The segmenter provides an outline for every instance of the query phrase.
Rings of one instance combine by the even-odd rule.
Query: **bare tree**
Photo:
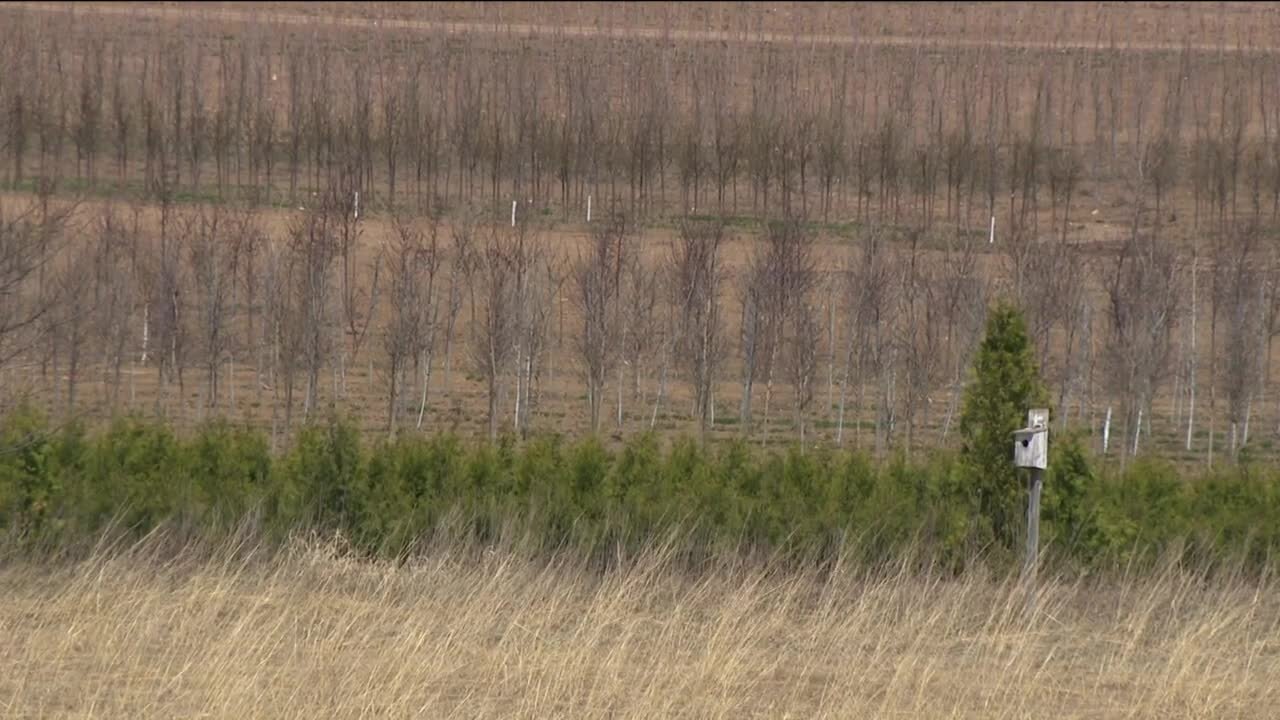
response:
[[[974,123],[973,90],[967,78],[962,78],[958,101],[960,116],[960,126],[951,130],[946,136],[943,157],[943,172],[947,189],[947,216],[958,222],[961,217],[962,193],[965,186],[972,176],[976,152],[973,123]]]
[[[70,207],[42,211],[40,203],[33,202],[15,209],[10,201],[0,205],[0,299],[0,363],[6,363],[30,347],[36,347],[38,334],[46,325],[45,318],[59,302],[59,297],[51,288],[43,287],[42,277],[51,271],[50,263],[61,251],[66,241],[63,230],[74,209]]]
[[[218,407],[220,370],[231,355],[234,338],[230,326],[235,310],[233,303],[242,235],[235,231],[233,219],[218,206],[193,215],[182,229],[187,239],[185,248],[192,281],[194,313],[198,319],[198,349],[203,353],[207,380],[205,406],[211,409]]]
[[[747,115],[747,164],[752,183],[753,208],[761,211],[767,215],[769,211],[769,192],[774,183],[782,142],[782,122],[778,105],[781,92],[777,70],[769,61],[769,55],[754,70],[751,105]]]
[[[1061,227],[1061,238],[1065,242],[1069,228],[1071,203],[1078,186],[1083,167],[1083,163],[1075,150],[1069,147],[1053,148],[1048,159],[1048,178],[1052,205],[1051,216],[1058,217],[1060,207]]]
[[[526,224],[521,224],[516,228],[489,227],[485,230],[471,269],[470,283],[479,300],[479,316],[471,325],[470,349],[473,361],[486,382],[488,399],[488,428],[490,439],[496,438],[499,427],[500,399],[506,392],[505,375],[514,360],[516,367],[520,367],[522,312],[521,301],[528,288],[529,276],[538,252],[535,238]]]
[[[108,207],[100,215],[94,240],[92,263],[93,288],[91,301],[94,309],[93,320],[97,343],[102,351],[102,380],[109,393],[112,412],[118,407],[124,363],[129,354],[129,341],[132,336],[136,300],[135,269],[136,236],[112,207]]]
[[[472,189],[481,155],[482,120],[484,109],[484,81],[478,68],[469,65],[460,69],[454,78],[453,100],[452,104],[453,114],[450,136],[456,149],[458,180],[458,197],[465,197]]]
[[[305,142],[308,123],[305,89],[308,77],[306,59],[304,55],[305,50],[300,45],[291,45],[284,53],[287,58],[284,67],[288,89],[288,143],[286,147],[289,167],[289,193],[290,203],[295,202],[302,160],[305,150]]]
[[[331,329],[335,326],[332,307],[333,281],[333,268],[339,253],[336,225],[345,208],[335,196],[330,195],[321,207],[308,210],[290,226],[288,238],[288,261],[297,313],[288,313],[285,319],[297,326],[284,331],[297,337],[303,366],[307,373],[307,385],[304,406],[304,420],[317,403],[321,371],[332,350]]]
[[[1036,350],[1038,367],[1051,381],[1061,374],[1066,362],[1066,354],[1054,355],[1063,349],[1056,331],[1067,335],[1076,329],[1087,278],[1082,253],[1077,247],[1059,240],[1035,242],[1025,235],[1014,233],[1009,238],[1008,270],[1006,278],[1026,317],[1029,335]],[[1055,357],[1063,357],[1062,368],[1055,363]]]
[[[623,399],[624,395],[623,366],[629,367],[633,378],[633,394],[636,402],[644,402],[642,383],[645,365],[653,360],[663,342],[663,329],[658,322],[657,314],[661,287],[661,277],[656,267],[643,261],[637,252],[624,268],[622,298],[622,322],[625,330],[622,340],[622,363],[618,369],[618,389],[617,425],[621,431],[623,424]]]
[[[741,313],[739,343],[742,365],[742,395],[739,413],[741,433],[750,435],[752,422],[752,407],[755,383],[760,378],[763,349],[770,344],[765,337],[767,310],[766,300],[767,284],[765,269],[756,257],[749,262],[743,283],[739,284]]]
[[[898,114],[891,109],[885,116],[874,138],[874,166],[877,172],[880,195],[879,202],[879,213],[882,220],[886,219],[892,211],[892,218],[896,221],[899,209],[901,170],[904,140]]]
[[[96,166],[102,122],[102,90],[104,83],[105,52],[102,39],[95,39],[85,48],[81,57],[81,70],[79,76],[79,93],[73,139],[77,155],[77,174],[83,176],[86,172],[92,185],[96,179]]]
[[[444,344],[446,393],[452,401],[452,358],[453,340],[459,315],[464,301],[464,295],[470,298],[472,310],[471,323],[475,322],[475,300],[476,289],[468,282],[478,260],[478,250],[476,246],[477,229],[472,219],[465,217],[453,226],[451,234],[451,252],[452,256],[449,273],[449,286],[445,308]]]
[[[50,350],[54,376],[58,378],[65,370],[66,380],[65,413],[68,418],[75,412],[78,388],[81,378],[90,339],[93,308],[90,304],[91,278],[83,269],[92,263],[92,248],[78,245],[69,249],[68,257],[55,259],[55,268],[47,288],[58,299],[46,317],[50,338]],[[65,368],[59,366],[65,358]]]
[[[71,75],[70,54],[64,50],[64,41],[55,33],[50,36],[46,50],[48,63],[41,72],[46,73],[40,84],[40,92],[38,96],[39,121],[36,127],[40,153],[40,175],[47,180],[55,180],[61,177],[62,151],[65,140],[71,136],[69,129],[70,115],[68,92],[69,84],[66,80]]]
[[[125,183],[128,166],[130,138],[134,118],[133,114],[134,102],[128,97],[125,82],[125,57],[120,44],[116,44],[114,51],[114,72],[112,80],[111,109],[114,131],[113,136],[117,169],[117,181],[122,187]]]
[[[1162,223],[1163,202],[1178,180],[1178,144],[1176,138],[1165,133],[1146,146],[1144,151],[1142,173],[1143,179],[1154,193],[1154,216],[1157,229]]]
[[[443,258],[439,237],[439,223],[434,217],[425,232],[400,216],[395,216],[392,227],[392,237],[382,251],[387,274],[388,313],[383,325],[383,345],[388,357],[388,432],[394,436],[399,413],[404,404],[404,391],[409,384],[405,376],[411,364],[421,369],[424,404],[426,390],[429,386],[440,306],[437,300],[437,283]]]
[[[254,91],[251,95],[255,109],[249,119],[249,160],[250,178],[263,202],[270,202],[274,196],[272,192],[274,177],[275,160],[277,152],[277,104],[272,88],[277,74],[270,69],[271,57],[267,56],[255,65]]]
[[[916,439],[917,419],[932,401],[931,396],[941,364],[940,354],[943,347],[943,331],[942,314],[938,294],[939,288],[932,271],[919,251],[920,232],[916,231],[912,233],[910,257],[902,270],[900,302],[902,321],[897,329],[897,340],[903,360],[903,405],[906,428],[905,446],[909,454]]]
[[[811,233],[798,216],[769,224],[762,244],[757,248],[749,261],[744,289],[742,342],[743,354],[743,390],[742,423],[750,425],[752,387],[757,374],[762,375],[766,385],[762,442],[766,440],[776,374],[785,361],[794,372],[815,363],[816,359],[807,357],[812,347],[797,347],[798,343],[813,343],[812,331],[817,322],[811,315],[812,294],[816,287],[818,277]],[[811,377],[793,375],[792,380],[811,382]]]
[[[160,86],[158,66],[164,61],[158,53],[154,55],[148,54],[143,57],[141,72],[138,76],[138,95],[140,106],[140,119],[143,143],[144,177],[144,186],[149,190],[154,187],[158,179],[163,174],[162,169],[164,149],[162,103],[158,102],[159,90],[153,92],[152,85]],[[120,133],[119,116],[117,112],[117,133]],[[127,149],[122,151],[118,145],[118,151],[123,156]],[[127,148],[127,135],[124,142]],[[116,141],[120,142],[119,134]]]
[[[378,304],[382,254],[375,255],[371,270],[365,273],[365,264],[361,262],[363,228],[356,169],[349,164],[327,195],[326,205],[335,238],[341,274],[340,294],[344,331],[348,342],[342,345],[338,369],[341,379],[341,391],[345,396],[347,368],[356,362]]]
[[[1046,294],[1055,293],[1060,309],[1057,320],[1061,337],[1061,361],[1053,366],[1041,365],[1041,373],[1056,375],[1059,387],[1057,408],[1060,424],[1065,427],[1069,419],[1069,412],[1072,398],[1080,396],[1084,370],[1091,350],[1090,324],[1093,311],[1087,262],[1082,251],[1077,247],[1060,247],[1054,257],[1054,281],[1046,288]]]
[[[1263,354],[1266,348],[1265,276],[1263,266],[1256,254],[1258,239],[1258,228],[1246,227],[1232,234],[1226,252],[1218,258],[1224,265],[1221,271],[1225,276],[1223,306],[1225,313],[1225,336],[1223,346],[1223,370],[1220,380],[1227,405],[1227,418],[1230,428],[1230,451],[1233,457],[1246,442],[1253,401],[1257,396],[1263,374]]]
[[[185,389],[184,370],[187,351],[188,329],[185,316],[186,298],[183,291],[186,285],[183,247],[187,239],[183,226],[189,223],[189,216],[179,216],[172,207],[172,186],[161,181],[155,192],[160,199],[160,231],[156,243],[151,246],[146,265],[147,276],[143,284],[147,300],[147,307],[144,318],[144,332],[143,355],[148,356],[148,339],[154,352],[159,388],[156,398],[156,410],[158,414],[166,414],[167,387],[176,379],[181,397]]]
[[[239,259],[236,266],[244,271],[236,281],[234,292],[243,292],[242,298],[245,320],[242,348],[252,353],[255,368],[256,392],[260,401],[266,388],[264,381],[263,370],[266,366],[266,354],[271,346],[263,317],[263,267],[268,241],[265,233],[249,210],[243,214],[243,222],[237,230],[237,247]]]
[[[535,245],[519,304],[521,311],[516,360],[516,405],[514,409],[515,427],[522,437],[527,436],[541,393],[540,382],[548,349],[551,321],[555,314],[554,299],[558,297],[569,274],[567,262],[541,245]]]
[[[740,173],[746,132],[743,122],[734,111],[733,95],[729,92],[726,59],[718,59],[712,64],[710,86],[712,113],[712,147],[714,157],[718,210],[724,214],[726,189],[732,187],[732,205],[735,211],[737,207],[737,179]]]
[[[378,79],[381,100],[382,118],[380,143],[386,165],[388,189],[386,204],[389,208],[395,208],[398,160],[403,151],[402,146],[403,126],[405,122],[403,116],[403,98],[393,82],[393,77],[389,68],[388,54],[384,52],[379,58]]]
[[[724,279],[723,260],[721,253],[725,238],[724,226],[721,222],[684,220],[671,245],[668,262],[672,278],[671,301],[677,317],[676,357],[688,374],[694,391],[694,407],[701,431],[705,434],[710,420],[713,388],[724,354],[723,339],[721,335],[721,285]]]
[[[845,140],[847,132],[844,108],[847,103],[846,91],[847,79],[842,73],[833,85],[830,98],[819,114],[817,121],[817,166],[822,192],[822,214],[824,222],[828,221],[832,208],[834,186],[845,179],[848,161]],[[837,74],[832,72],[833,77]]]
[[[224,40],[219,49],[217,68],[219,77],[219,92],[209,131],[209,147],[215,166],[215,182],[221,198],[230,179],[233,153],[238,156],[237,150],[243,114],[240,110],[243,99],[247,42],[239,42],[241,53],[233,54],[229,43]],[[241,93],[238,99],[237,90]]]
[[[160,173],[166,190],[171,192],[181,184],[184,150],[183,137],[187,126],[184,120],[188,106],[186,97],[188,88],[187,77],[187,58],[184,46],[176,41],[170,41],[164,48],[162,65],[157,68],[161,84],[165,91],[165,103],[160,111],[159,142],[160,158]],[[165,129],[166,125],[169,131],[166,136]]]
[[[287,433],[291,426],[297,373],[303,362],[305,323],[299,292],[304,286],[304,264],[295,262],[294,249],[303,250],[303,238],[292,232],[287,243],[279,243],[269,239],[265,244],[262,260],[262,332],[267,350],[265,362],[272,398],[272,431],[273,445],[279,438],[282,430]],[[283,418],[280,410],[283,401]]]
[[[872,379],[877,390],[876,441],[877,450],[882,448],[891,434],[895,418],[893,414],[897,344],[893,341],[900,305],[896,295],[899,290],[900,263],[888,247],[888,239],[879,231],[870,231],[854,249],[846,267],[849,298],[845,305],[852,309],[849,318],[851,326],[848,330],[842,396],[842,409],[855,364],[859,377]],[[859,381],[857,427],[860,433],[863,389]],[[842,437],[844,410],[840,414],[838,437]]]
[[[16,185],[22,181],[24,170],[24,160],[28,146],[32,111],[31,84],[39,81],[34,70],[35,57],[33,53],[34,43],[29,44],[20,39],[14,44],[11,54],[5,58],[10,68],[25,68],[27,72],[18,72],[11,81],[5,109],[7,124],[5,141],[11,157],[11,182]]]
[[[1180,276],[1177,258],[1172,249],[1137,231],[1135,224],[1134,232],[1124,245],[1112,268],[1106,273],[1109,320],[1109,336],[1106,350],[1111,388],[1121,400],[1126,438],[1133,438],[1126,445],[1124,457],[1133,452],[1140,432],[1139,414],[1143,412],[1150,423],[1150,404],[1167,372],[1172,339],[1181,300]]]
[[[790,326],[789,337],[789,351],[786,356],[794,397],[795,420],[802,449],[806,440],[806,423],[815,395],[814,383],[820,351],[822,325],[815,306],[808,299],[800,296],[792,313],[793,321]]]
[[[703,132],[703,100],[698,76],[695,72],[691,98],[692,106],[678,130],[677,164],[679,169],[681,188],[681,205],[684,210],[690,212],[694,211],[698,204],[698,195],[706,165],[702,143]]]
[[[204,162],[207,145],[208,123],[208,110],[204,93],[204,54],[197,51],[189,62],[190,68],[190,98],[187,108],[187,124],[186,135],[191,183],[192,189],[198,192],[200,185],[201,169]],[[175,153],[180,149],[175,146]]]
[[[618,361],[625,332],[622,323],[624,271],[632,262],[632,235],[634,231],[625,215],[616,215],[593,225],[588,246],[577,258],[573,272],[576,305],[582,316],[582,331],[576,342],[584,365],[592,433],[599,430],[605,383]]]
[[[942,440],[945,444],[959,401],[965,372],[981,338],[987,304],[986,288],[978,269],[977,240],[960,237],[950,239],[945,250],[940,290],[938,300],[946,325],[944,337],[944,356],[947,363],[946,375],[949,388],[946,415],[943,423]]]
[[[338,68],[333,55],[319,50],[318,46],[309,50],[308,87],[309,95],[306,99],[306,138],[311,157],[312,184],[318,189],[327,186],[324,177],[335,168],[335,162],[344,158],[346,146],[339,146],[339,121],[338,114],[341,109],[333,102],[337,95],[334,87]]]

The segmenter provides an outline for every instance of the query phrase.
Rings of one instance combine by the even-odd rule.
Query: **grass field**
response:
[[[534,562],[503,549],[472,553],[441,546],[402,566],[351,560],[336,543],[299,542],[270,557],[246,547],[177,550],[164,539],[122,549],[102,549],[78,563],[7,562],[0,566],[0,717],[660,717],[1269,718],[1280,700],[1280,606],[1272,581],[1245,581],[1172,566],[1150,577],[1043,578],[1034,612],[1027,613],[1023,588],[973,572],[957,580],[893,567],[871,572],[785,570],[747,561],[683,570],[660,548],[629,564],[603,573],[567,559]]]

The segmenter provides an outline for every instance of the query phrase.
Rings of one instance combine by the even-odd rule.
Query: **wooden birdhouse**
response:
[[[1027,427],[1014,431],[1014,466],[1022,468],[1033,468],[1043,470],[1047,468],[1047,451],[1048,413],[1047,409],[1033,409],[1028,411],[1028,423]]]

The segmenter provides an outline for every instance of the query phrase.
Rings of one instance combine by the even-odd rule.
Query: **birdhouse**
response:
[[[1047,461],[1048,410],[1044,409],[1033,409],[1028,412],[1028,426],[1024,428],[1014,431],[1014,466],[1024,468],[1047,469]]]

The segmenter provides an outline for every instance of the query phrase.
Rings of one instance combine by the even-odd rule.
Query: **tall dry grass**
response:
[[[332,543],[297,543],[270,555],[250,547],[175,551],[151,542],[52,565],[11,559],[0,566],[0,715],[8,717],[669,717],[1276,717],[1280,709],[1280,602],[1270,581],[1211,577],[1173,565],[1150,576],[1075,581],[1043,577],[1035,611],[1029,616],[1018,584],[977,573],[950,579],[910,570],[812,572],[739,562],[691,572],[660,549],[618,571],[595,572],[570,559],[533,561],[510,552],[437,549],[403,565],[356,560]]]

